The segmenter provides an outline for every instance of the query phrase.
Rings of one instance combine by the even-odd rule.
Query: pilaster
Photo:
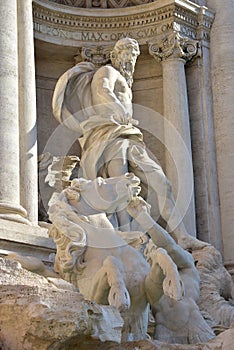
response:
[[[211,32],[211,42],[210,46],[211,58],[211,75],[213,100],[215,136],[218,176],[218,185],[220,200],[220,209],[224,259],[225,264],[231,268],[233,273],[234,260],[233,255],[234,248],[233,229],[234,195],[234,120],[233,116],[234,112],[234,100],[233,96],[234,86],[234,45],[233,41],[234,33],[233,19],[234,15],[234,5],[233,0],[227,0],[223,3],[218,0],[208,0],[207,5],[216,12],[215,20]]]
[[[217,248],[221,252],[223,252],[220,218],[219,201],[219,195],[218,186],[214,128],[213,111],[213,101],[211,88],[210,65],[210,51],[205,42],[202,46],[202,55],[186,66],[186,71],[190,119],[192,150],[195,190],[196,219],[197,233],[197,237],[202,240],[209,242]]]

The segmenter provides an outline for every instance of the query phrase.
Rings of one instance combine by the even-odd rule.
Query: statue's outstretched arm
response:
[[[179,268],[188,268],[194,265],[193,260],[191,255],[180,247],[168,233],[167,231],[154,221],[148,212],[148,206],[146,202],[140,197],[138,197],[129,204],[127,208],[128,212],[141,226],[144,231],[148,232],[154,243],[157,247],[160,247],[165,249],[174,261]]]

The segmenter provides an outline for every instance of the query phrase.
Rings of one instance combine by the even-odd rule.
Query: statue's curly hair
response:
[[[111,61],[115,60],[118,55],[118,53],[125,49],[126,49],[130,48],[135,50],[138,56],[140,53],[140,51],[138,42],[134,39],[127,37],[125,38],[123,38],[117,41],[113,49],[110,53],[110,57]]]

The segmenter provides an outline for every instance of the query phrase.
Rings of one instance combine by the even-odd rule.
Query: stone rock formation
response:
[[[74,290],[73,286],[62,289],[57,287],[52,283],[53,279],[48,280],[43,277],[23,269],[18,262],[0,258],[0,282],[1,302],[0,311],[1,315],[0,326],[0,343],[5,350],[27,350],[35,349],[39,350],[52,349],[71,349],[66,344],[72,342],[78,344],[83,341],[92,342],[92,338],[104,341],[114,340],[120,343],[121,331],[123,322],[118,311],[111,307],[100,306],[93,302],[85,301],[82,295]]]
[[[22,268],[18,262],[0,258],[0,289],[1,295],[0,312],[1,316],[0,323],[0,349],[5,350],[88,350],[92,348],[96,350],[135,350],[140,349],[151,350],[233,350],[234,338],[234,328],[229,329],[207,343],[194,345],[168,344],[157,341],[143,340],[118,344],[121,329],[123,322],[117,310],[109,306],[100,306],[95,303],[84,300],[83,296],[67,285],[66,289],[58,288],[47,279]],[[110,336],[117,341],[115,343],[108,341]]]

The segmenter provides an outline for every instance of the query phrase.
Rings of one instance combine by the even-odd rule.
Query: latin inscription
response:
[[[44,34],[59,38],[79,41],[98,42],[118,41],[121,38],[128,36],[137,39],[147,39],[163,33],[173,29],[173,22],[156,26],[143,28],[134,31],[114,32],[108,33],[110,32],[83,31],[81,32],[69,31],[57,28],[50,27],[46,25],[42,24],[34,23],[34,27],[35,31]]]

